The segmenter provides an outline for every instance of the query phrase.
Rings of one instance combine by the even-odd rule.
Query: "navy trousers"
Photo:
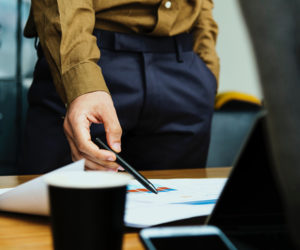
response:
[[[106,31],[94,30],[98,45],[101,51],[101,57],[98,63],[101,68],[112,97],[123,132],[122,139],[122,157],[138,170],[163,169],[196,168],[205,167],[210,136],[210,129],[216,89],[216,78],[201,59],[192,50],[192,36],[187,34],[170,37],[153,37],[115,33]],[[29,107],[21,163],[19,167],[19,173],[26,174],[38,174],[47,172],[72,162],[68,143],[63,131],[63,117],[66,111],[64,105],[56,93],[48,65],[40,48],[39,51],[39,58],[35,68],[34,79],[28,95]],[[103,125],[91,125],[91,136],[98,136],[105,140]]]

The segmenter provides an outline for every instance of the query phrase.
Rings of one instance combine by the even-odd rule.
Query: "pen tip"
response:
[[[158,192],[156,188],[152,185],[152,192],[156,194],[158,194]]]

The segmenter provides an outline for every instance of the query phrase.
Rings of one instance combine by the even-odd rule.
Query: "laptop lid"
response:
[[[257,118],[236,160],[228,180],[224,188],[212,213],[208,218],[206,222],[208,224],[217,226],[225,232],[239,230],[239,232],[255,230],[259,229],[264,230],[272,228],[285,229],[284,210],[278,187],[273,171],[270,150],[265,131],[265,122],[266,112],[264,111],[258,114]]]

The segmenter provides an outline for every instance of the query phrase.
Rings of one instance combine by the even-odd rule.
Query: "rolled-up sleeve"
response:
[[[216,44],[218,32],[218,27],[216,23],[213,18],[212,11],[214,5],[212,0],[203,0],[202,10],[201,11],[194,29],[193,31],[194,41],[194,50],[202,59],[215,76],[218,83],[220,67],[219,58],[216,52]]]
[[[96,42],[96,38],[93,34],[95,23],[95,12],[93,6],[93,0],[32,0],[32,6],[34,21],[43,51],[50,67],[54,83],[59,94],[63,101],[67,104],[71,103],[76,97],[86,93],[100,90],[108,92],[101,70],[97,63],[100,57],[100,52]]]

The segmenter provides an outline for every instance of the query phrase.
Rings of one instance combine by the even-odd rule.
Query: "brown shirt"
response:
[[[213,0],[67,0],[32,0],[31,12],[23,35],[30,37],[38,36],[46,58],[50,67],[56,88],[63,101],[68,104],[78,96],[90,92],[100,90],[108,91],[101,69],[97,64],[100,57],[100,52],[96,43],[96,38],[92,34],[94,28],[119,32],[144,34],[154,36],[171,36],[186,32],[194,33],[194,50],[204,61],[218,79],[219,71],[219,60],[215,50],[218,28],[212,16]]]

